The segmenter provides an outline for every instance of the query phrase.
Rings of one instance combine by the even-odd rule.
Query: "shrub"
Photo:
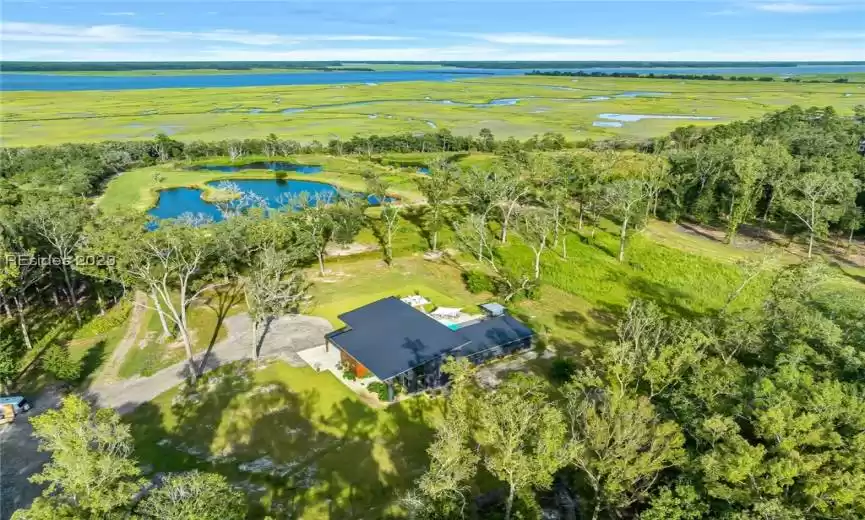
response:
[[[81,327],[75,334],[76,339],[93,337],[101,335],[123,325],[126,321],[131,310],[132,305],[129,301],[124,299],[105,313],[92,319]]]
[[[561,384],[568,382],[572,377],[576,370],[576,363],[570,359],[558,357],[552,361],[550,372],[550,377],[554,383]]]
[[[342,374],[344,379],[351,381],[353,381],[357,379],[355,372],[350,368],[347,368],[343,370]]]
[[[80,376],[81,372],[80,362],[71,359],[67,348],[58,344],[54,344],[46,350],[41,359],[41,363],[44,370],[60,380],[69,382],[77,380]]]
[[[382,382],[377,381],[369,384],[367,388],[371,392],[377,395],[380,400],[385,402],[389,400],[389,395],[388,388],[386,384]]]
[[[491,277],[484,273],[479,271],[468,271],[463,274],[463,278],[467,288],[471,293],[494,292],[495,290],[495,285]]]

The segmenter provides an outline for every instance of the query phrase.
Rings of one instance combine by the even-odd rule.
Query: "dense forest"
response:
[[[558,233],[578,229],[589,241],[602,218],[615,224],[619,238],[618,261],[627,262],[629,236],[652,218],[696,222],[722,229],[733,244],[746,225],[797,237],[810,260],[775,271],[768,296],[758,309],[741,312],[729,305],[766,265],[762,261],[744,266],[743,286],[728,296],[728,306],[707,315],[665,315],[653,302],[633,301],[607,341],[575,357],[557,359],[549,382],[529,375],[516,376],[491,393],[475,384],[471,367],[452,362],[448,414],[429,450],[431,466],[402,504],[418,518],[539,518],[541,504],[550,504],[585,518],[697,519],[701,518],[850,519],[865,517],[865,314],[862,298],[830,283],[820,247],[830,235],[851,242],[865,225],[865,160],[858,153],[859,138],[865,133],[865,106],[847,118],[830,109],[792,107],[760,118],[707,128],[681,127],[667,136],[638,143],[570,142],[553,133],[524,140],[498,140],[488,129],[475,136],[455,136],[446,130],[424,135],[372,136],[305,144],[278,138],[183,143],[161,135],[152,140],[3,149],[0,183],[0,285],[0,383],[13,388],[27,353],[35,347],[35,316],[54,314],[79,325],[135,290],[151,300],[168,335],[170,327],[182,341],[195,380],[186,310],[206,290],[229,284],[243,287],[255,327],[296,306],[304,289],[302,269],[323,263],[327,244],[352,242],[363,225],[376,227],[385,262],[393,262],[392,233],[404,209],[389,197],[387,180],[371,171],[365,177],[367,191],[383,202],[376,216],[365,214],[366,201],[348,197],[330,205],[304,198],[290,204],[296,211],[272,212],[243,197],[220,208],[230,218],[216,224],[186,218],[149,227],[143,215],[102,215],[90,202],[112,176],[132,168],[211,157],[286,156],[303,153],[327,153],[383,161],[383,153],[436,152],[417,187],[427,199],[425,221],[435,251],[437,231],[452,227],[460,248],[478,262],[466,280],[497,294],[504,301],[536,297],[547,250],[565,246]],[[112,460],[121,469],[107,478],[114,491],[99,500],[86,485],[73,490],[63,471],[43,472],[44,482],[61,483],[19,518],[49,518],[52,510],[80,518],[131,511],[158,517],[159,495],[136,506],[129,495],[140,475],[122,456]],[[73,401],[37,426],[48,440],[64,423],[93,421],[95,431],[129,442],[117,420],[89,410],[85,403]],[[80,370],[58,346],[41,360],[56,378],[74,380]],[[533,252],[531,264],[508,263],[504,247],[510,232]],[[491,166],[462,168],[453,153],[475,151],[496,154]],[[504,483],[501,493],[482,494],[474,482],[482,474]],[[208,475],[192,475],[195,485],[225,490],[224,479],[209,486]],[[59,259],[46,264],[21,260],[41,257]],[[111,262],[77,262],[81,258],[112,258]],[[62,329],[41,338],[50,343]]]

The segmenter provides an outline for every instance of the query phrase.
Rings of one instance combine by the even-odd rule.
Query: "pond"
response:
[[[264,179],[260,180],[240,179],[230,181],[242,192],[256,195],[264,200],[269,208],[276,209],[284,208],[288,199],[301,193],[306,193],[313,197],[317,196],[330,197],[334,200],[345,193],[332,185],[320,182],[293,180]],[[217,222],[223,220],[223,216],[216,204],[202,200],[202,189],[182,187],[160,190],[156,206],[147,213],[159,219],[172,219],[188,213],[195,215],[202,214]],[[366,196],[370,204],[375,205],[379,203],[377,197]],[[206,186],[217,188],[222,181],[211,181]]]
[[[718,117],[708,116],[674,115],[642,114],[624,114],[604,113],[597,116],[601,119],[604,119],[623,122],[636,122],[645,119],[665,119],[688,120],[715,120],[719,119]]]
[[[623,127],[623,123],[616,121],[595,121],[591,124],[595,127],[618,128]]]
[[[214,171],[226,173],[234,173],[246,170],[259,170],[280,171],[293,172],[305,174],[313,174],[322,172],[322,166],[318,165],[310,165],[298,164],[281,161],[266,162],[260,161],[237,165],[208,165],[206,164],[193,166],[189,169],[200,170]]]

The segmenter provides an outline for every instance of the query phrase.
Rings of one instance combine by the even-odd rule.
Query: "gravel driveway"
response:
[[[333,329],[328,321],[322,318],[309,316],[285,316],[273,321],[267,330],[260,349],[260,357],[275,358],[281,359],[294,366],[303,366],[304,363],[295,352],[323,344],[324,334]],[[88,391],[88,395],[94,398],[100,407],[115,407],[121,413],[127,413],[142,403],[146,402],[184,381],[188,373],[188,364],[184,361],[162,370],[148,377],[138,377],[104,385],[97,384]],[[209,353],[196,356],[196,362],[200,365],[204,356],[205,370],[209,370],[225,364],[251,357],[251,322],[246,313],[228,317],[225,321],[228,336],[213,346]]]
[[[29,505],[41,492],[42,487],[29,482],[27,477],[40,470],[49,457],[48,453],[37,451],[37,441],[32,435],[32,428],[28,419],[58,405],[62,394],[58,388],[48,388],[30,402],[34,407],[28,412],[16,418],[15,422],[0,426],[0,519],[7,520],[17,508]]]

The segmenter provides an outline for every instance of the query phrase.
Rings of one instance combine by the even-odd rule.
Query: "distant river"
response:
[[[116,90],[172,88],[237,87],[260,86],[335,84],[367,84],[371,86],[386,82],[411,81],[448,81],[476,77],[521,75],[532,69],[468,69],[442,70],[379,71],[369,72],[358,71],[332,72],[317,71],[289,73],[258,73],[250,74],[238,73],[158,76],[73,75],[0,73],[0,91],[33,91]],[[800,65],[788,67],[644,67],[557,69],[562,70],[593,72],[634,72],[642,74],[716,74],[721,75],[764,74],[769,75],[838,74],[857,72],[865,72],[865,64],[853,65]]]

